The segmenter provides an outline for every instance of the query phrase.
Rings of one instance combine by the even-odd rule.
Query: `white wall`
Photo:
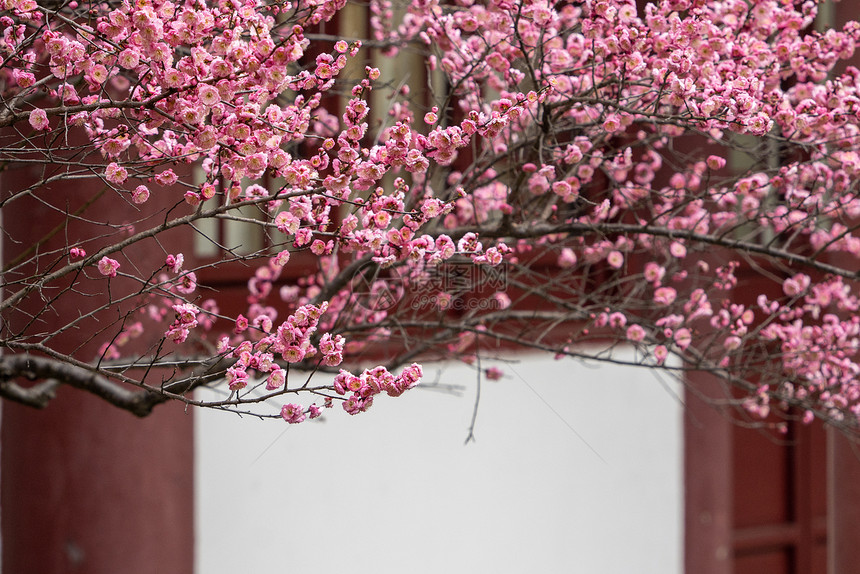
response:
[[[264,422],[213,411],[196,411],[196,570],[198,574],[283,572],[324,574],[357,573],[516,573],[531,572],[672,574],[682,572],[682,443],[681,410],[677,398],[648,371],[605,365],[598,368],[569,361],[527,357],[503,367],[508,376],[499,382],[483,381],[474,442],[464,446],[474,401],[476,374],[464,366],[450,366],[441,373],[440,382],[465,385],[463,397],[416,389],[396,399],[380,395],[369,412],[351,418],[339,408],[326,412],[325,421],[290,425],[277,421]],[[426,380],[433,380],[438,368],[425,367]]]

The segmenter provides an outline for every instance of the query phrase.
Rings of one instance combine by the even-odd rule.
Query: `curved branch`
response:
[[[147,99],[138,101],[101,101],[90,104],[83,104],[68,106],[60,106],[49,108],[42,108],[47,115],[51,116],[69,114],[74,114],[80,112],[89,112],[102,109],[149,109],[157,102],[174,94],[177,90],[168,90],[163,93],[158,94]],[[4,112],[0,117],[0,128],[9,126],[15,123],[29,119],[32,111],[13,112],[11,109]]]
[[[104,377],[83,368],[61,362],[53,359],[26,354],[0,356],[0,396],[30,406],[44,408],[55,395],[56,388],[61,384],[66,384],[75,388],[89,392],[105,400],[114,406],[124,409],[139,417],[148,416],[156,405],[168,401],[168,396],[148,391],[131,391]],[[25,378],[31,380],[43,379],[44,383],[28,388],[22,387],[14,382],[14,378]]]
[[[612,222],[592,223],[571,222],[563,224],[543,224],[513,225],[507,228],[500,228],[494,232],[481,233],[486,237],[493,237],[523,239],[548,236],[553,234],[568,233],[579,236],[594,233],[605,235],[617,233],[624,234],[638,234],[664,237],[670,239],[681,239],[730,249],[736,252],[748,252],[804,266],[824,272],[850,279],[858,279],[860,273],[817,260],[812,257],[768,246],[724,236],[703,234],[683,229],[672,229],[658,226]]]

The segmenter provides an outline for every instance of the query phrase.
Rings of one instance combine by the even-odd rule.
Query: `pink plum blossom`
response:
[[[30,113],[29,120],[30,125],[36,130],[44,130],[48,129],[49,125],[49,121],[46,112],[42,109],[35,109]]]
[[[142,204],[146,202],[149,198],[150,194],[149,189],[144,185],[138,185],[132,193],[132,199],[133,203],[138,204]]]
[[[639,325],[634,324],[628,327],[626,334],[627,339],[633,342],[642,342],[646,335],[644,328]]]
[[[115,162],[111,162],[107,167],[105,173],[105,178],[110,182],[116,184],[122,184],[128,177],[128,172],[126,169]]]
[[[118,270],[120,266],[119,262],[106,256],[99,260],[98,265],[98,269],[101,274],[108,277],[116,277]]]
[[[291,424],[295,424],[303,422],[305,418],[304,410],[302,406],[294,403],[290,403],[283,406],[280,412],[282,418],[287,422]]]

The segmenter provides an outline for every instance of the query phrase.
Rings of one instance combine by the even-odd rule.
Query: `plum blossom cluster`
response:
[[[416,386],[424,375],[420,365],[414,363],[404,369],[399,376],[394,376],[384,367],[377,367],[363,371],[361,375],[355,375],[345,370],[341,370],[334,380],[334,389],[341,395],[350,395],[342,404],[345,411],[352,415],[367,411],[373,403],[373,397],[378,394],[384,392],[393,397],[400,396],[403,392]]]
[[[336,366],[342,361],[345,342],[344,336],[324,333],[316,346],[311,343],[321,318],[329,307],[325,303],[319,306],[303,305],[293,313],[272,333],[253,343],[246,339],[233,346],[226,336],[218,345],[221,352],[237,359],[235,363],[226,370],[229,390],[238,392],[247,387],[254,379],[265,378],[265,390],[277,394],[291,391],[287,387],[288,370],[283,367],[314,357],[325,366]],[[353,394],[343,401],[343,407],[350,415],[365,411],[371,406],[374,395],[385,390],[390,396],[398,396],[419,383],[422,375],[421,365],[413,364],[396,377],[392,375],[382,366],[367,370],[359,377],[354,377],[342,369],[330,388],[340,395],[344,395],[349,391]],[[287,403],[280,412],[283,419],[292,424],[321,416],[321,408],[314,403],[306,410],[296,403]],[[333,405],[332,397],[326,397],[323,409]]]
[[[276,363],[276,355],[286,364],[293,364],[317,355],[318,350],[312,343],[312,338],[317,329],[317,325],[328,306],[325,302],[322,306],[304,305],[300,307],[272,332],[254,341],[250,340],[243,335],[248,326],[247,319],[241,314],[236,323],[236,339],[231,342],[228,336],[224,336],[219,343],[219,351],[238,359],[227,371],[229,389],[236,391],[245,388],[249,380],[249,370],[266,377],[266,389],[272,391],[282,388],[286,382],[286,371]],[[343,337],[327,335],[323,341],[323,360],[334,361],[330,357],[335,356],[343,347]]]
[[[165,337],[175,343],[181,343],[185,342],[191,330],[198,325],[197,317],[199,309],[194,305],[189,303],[173,305],[173,308],[177,317],[165,333]]]
[[[833,420],[855,407],[858,390],[852,379],[858,368],[851,287],[826,273],[790,275],[783,284],[785,298],[761,308],[731,300],[739,285],[737,260],[718,263],[705,252],[724,247],[727,258],[738,244],[757,246],[762,259],[815,262],[802,252],[845,254],[856,264],[860,246],[853,230],[860,210],[852,181],[857,172],[857,71],[852,67],[833,82],[822,82],[838,60],[852,56],[860,29],[855,22],[825,33],[798,33],[814,22],[816,5],[760,2],[752,12],[744,2],[656,2],[639,9],[633,2],[533,3],[521,4],[514,17],[500,1],[445,11],[436,5],[412,5],[403,26],[393,25],[386,2],[376,7],[377,38],[410,36],[435,49],[431,64],[440,67],[458,88],[459,105],[480,127],[484,152],[501,158],[471,184],[472,194],[457,202],[448,222],[451,229],[501,219],[521,240],[515,251],[518,260],[528,257],[538,243],[558,249],[558,265],[571,280],[550,279],[559,289],[546,298],[581,308],[580,338],[614,336],[650,350],[645,363],[662,365],[670,352],[684,357],[688,364],[724,374],[729,380],[746,380],[750,371],[763,370],[777,379],[772,385],[755,385],[745,406],[756,415],[767,416],[769,403],[817,405],[807,412]],[[807,156],[774,168],[737,175],[725,161],[736,140],[734,134],[779,138],[803,148]],[[701,145],[723,150],[666,167],[673,139],[693,130],[700,132]],[[555,114],[554,133],[573,134],[544,144],[535,161],[524,161],[512,151],[541,138],[547,127],[538,121],[551,108]],[[594,283],[595,272],[612,279],[613,294]],[[495,102],[482,99],[484,82],[502,95]],[[522,94],[522,84],[549,85],[546,92]],[[522,178],[499,177],[504,168],[522,168]],[[623,272],[632,283],[641,276],[645,282],[620,288]],[[814,348],[823,360],[808,360]],[[722,242],[728,234],[743,239]],[[841,273],[852,278],[851,264]],[[685,353],[697,346],[696,359]]]

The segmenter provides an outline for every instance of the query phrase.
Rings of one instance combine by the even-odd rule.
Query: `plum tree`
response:
[[[638,5],[632,1],[460,0],[451,3],[370,1],[366,39],[347,34],[346,0],[110,0],[106,2],[0,0],[0,196],[4,248],[0,337],[0,397],[38,407],[48,404],[60,384],[77,387],[141,416],[167,400],[301,421],[339,403],[351,415],[367,410],[379,392],[395,396],[419,383],[422,361],[509,354],[516,348],[542,350],[558,357],[616,361],[619,344],[636,348],[636,364],[682,377],[692,370],[713,373],[735,390],[730,400],[749,416],[819,417],[852,432],[860,415],[857,296],[859,70],[843,63],[853,55],[860,25],[817,30],[815,2],[666,0]],[[404,79],[391,64],[400,52],[423,63]],[[219,401],[199,401],[191,391],[202,386],[224,389]],[[333,384],[315,384],[311,373],[337,372]],[[226,276],[243,277],[244,289],[227,288]],[[241,241],[224,230],[244,228]]]

